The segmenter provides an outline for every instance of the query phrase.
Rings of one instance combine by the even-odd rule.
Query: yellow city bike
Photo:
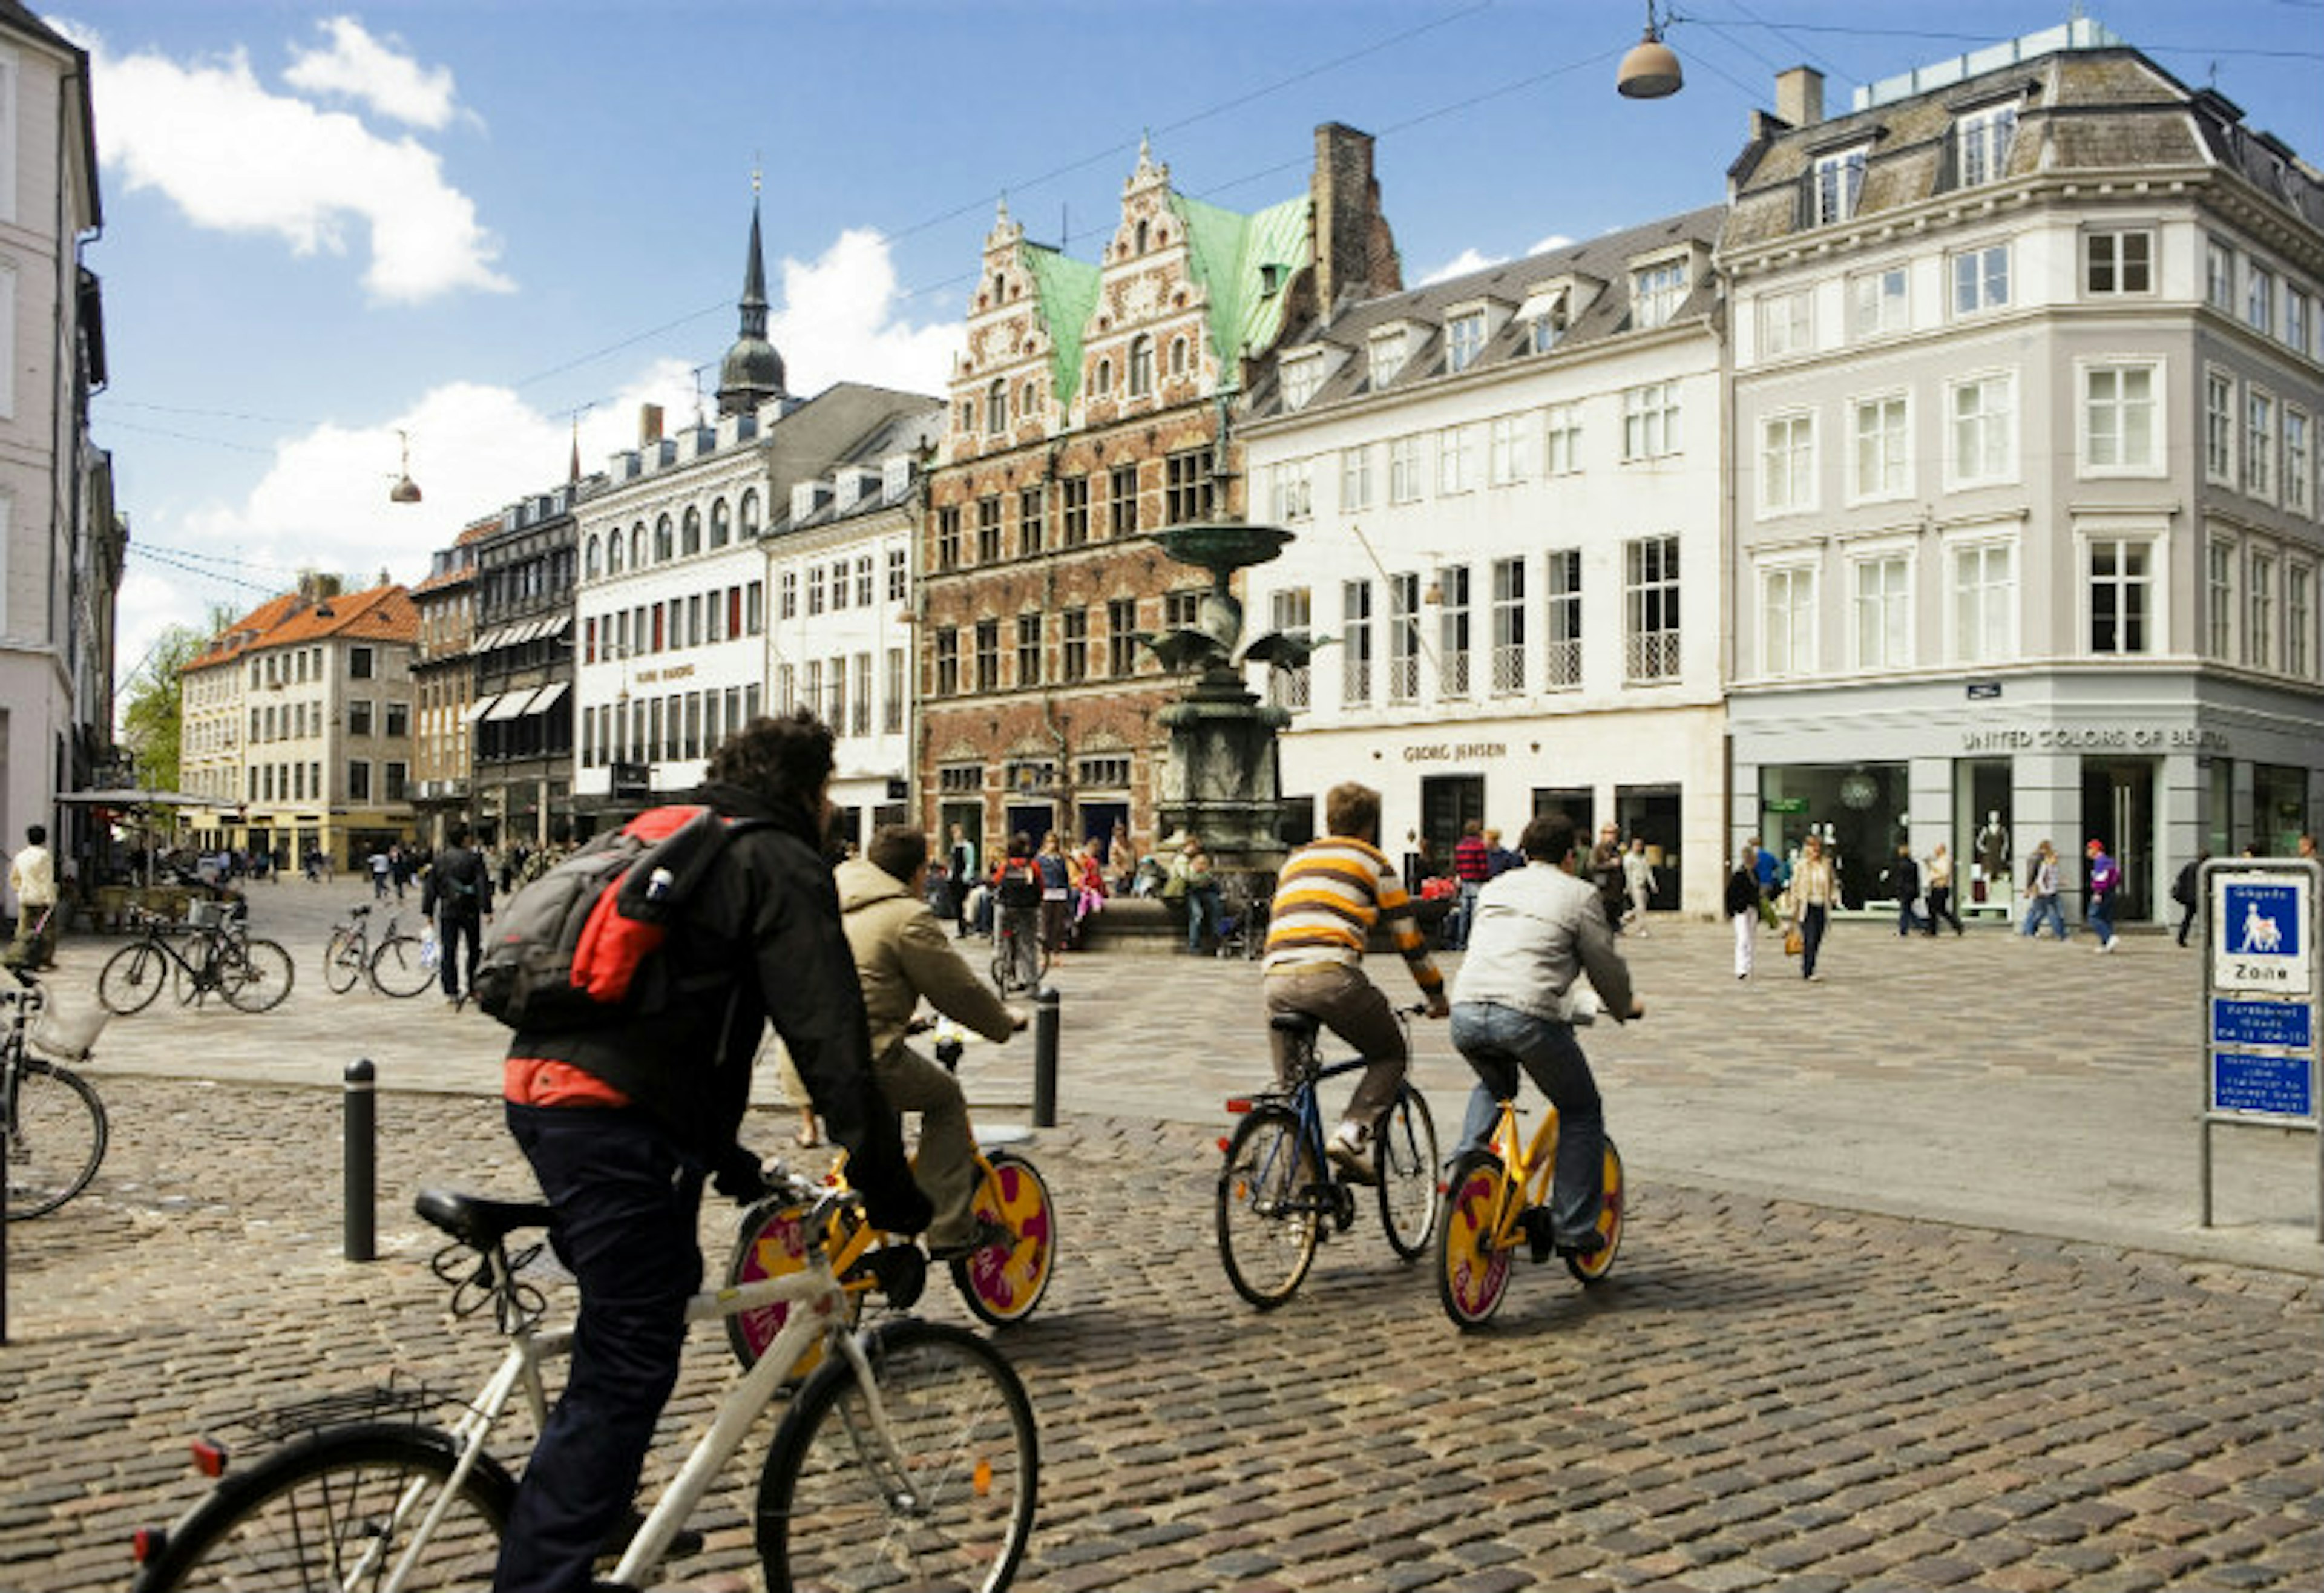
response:
[[[999,1130],[979,1138],[972,1220],[983,1242],[948,1263],[954,1283],[972,1313],[996,1328],[1025,1320],[1038,1306],[1054,1270],[1057,1231],[1055,1208],[1046,1182],[1033,1162],[1007,1146],[1022,1137],[1022,1131]],[[826,1228],[822,1240],[830,1268],[846,1293],[851,1324],[859,1316],[866,1295],[876,1291],[893,1310],[909,1310],[924,1291],[929,1257],[911,1238],[880,1231],[852,1204]],[[825,1187],[793,1174],[782,1174],[776,1189],[744,1212],[725,1278],[730,1287],[788,1275],[807,1266],[813,1211]],[[730,1344],[744,1367],[753,1364],[784,1326],[790,1305],[779,1301],[726,1318]],[[947,1035],[935,1046],[938,1060],[955,1071],[963,1045],[956,1036]],[[802,1357],[792,1375],[804,1377],[821,1356],[818,1344]],[[844,1165],[835,1164],[830,1179],[844,1188]]]
[[[1519,1138],[1519,1111],[1514,1099],[1504,1099],[1488,1149],[1466,1149],[1456,1158],[1450,1179],[1437,1254],[1437,1284],[1441,1301],[1450,1320],[1465,1331],[1483,1327],[1501,1303],[1515,1257],[1523,1249],[1536,1261],[1546,1260],[1554,1248],[1549,1243],[1549,1202],[1560,1121],[1555,1107],[1549,1106],[1528,1144]],[[1609,1275],[1622,1241],[1627,1196],[1621,1157],[1609,1135],[1604,1146],[1603,1200],[1596,1226],[1605,1243],[1592,1253],[1563,1256],[1570,1273],[1586,1285]]]

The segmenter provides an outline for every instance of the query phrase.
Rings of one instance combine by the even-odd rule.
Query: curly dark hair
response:
[[[823,790],[834,769],[834,737],[829,728],[804,707],[785,714],[755,718],[733,733],[712,755],[706,769],[707,780],[742,787],[775,806],[813,804]]]

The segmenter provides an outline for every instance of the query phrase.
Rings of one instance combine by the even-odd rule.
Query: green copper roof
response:
[[[1286,288],[1291,275],[1309,263],[1308,198],[1303,195],[1246,216],[1195,200],[1173,189],[1168,200],[1185,226],[1194,273],[1207,290],[1213,352],[1223,372],[1234,372],[1243,348],[1262,349],[1270,345],[1282,326]]]
[[[1054,394],[1059,405],[1069,404],[1077,389],[1084,334],[1098,298],[1101,276],[1097,266],[1074,260],[1044,245],[1020,242],[1021,257],[1034,280],[1041,311],[1051,338]]]

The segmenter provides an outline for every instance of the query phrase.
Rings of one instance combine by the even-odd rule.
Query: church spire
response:
[[[738,336],[724,359],[717,395],[721,415],[751,412],[767,400],[786,397],[784,363],[767,337],[768,312],[761,226],[758,171],[753,170],[753,201],[743,288],[738,305]]]

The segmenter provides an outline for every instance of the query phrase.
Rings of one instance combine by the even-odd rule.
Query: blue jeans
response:
[[[1802,972],[1803,980],[1812,978],[1828,923],[1828,908],[1820,905],[1807,904],[1803,906],[1798,919],[1803,940]]]
[[[2101,948],[2111,943],[2115,934],[2112,923],[2113,902],[2110,895],[2094,894],[2088,898],[2086,908],[2086,924],[2098,937]]]
[[[2069,937],[2059,897],[2054,894],[2047,896],[2035,896],[2020,933],[2026,937],[2038,937],[2041,925],[2045,919],[2053,925],[2056,939],[2062,941]]]
[[[556,1214],[549,1234],[557,1254],[577,1280],[580,1303],[567,1380],[524,1469],[505,1533],[493,1584],[494,1593],[586,1593],[596,1552],[631,1505],[659,1415],[676,1381],[685,1332],[684,1304],[703,1280],[696,1230],[704,1174],[663,1128],[637,1109],[541,1108],[511,1104],[505,1109],[509,1126]]]
[[[1185,897],[1187,908],[1187,948],[1190,953],[1199,952],[1205,930],[1215,935],[1222,911],[1221,892],[1215,885],[1189,885]]]
[[[1558,1242],[1572,1242],[1594,1231],[1602,1208],[1605,1133],[1602,1103],[1585,1057],[1570,1025],[1491,1002],[1462,1002],[1451,1009],[1451,1038],[1480,1079],[1469,1100],[1459,1143],[1461,1149],[1482,1148],[1496,1122],[1499,1101],[1517,1098],[1520,1067],[1547,1096],[1561,1117],[1550,1201],[1554,1235]]]
[[[1458,883],[1457,905],[1453,914],[1449,915],[1443,937],[1444,948],[1449,951],[1463,950],[1472,932],[1478,895],[1480,886],[1478,881],[1462,880]]]

